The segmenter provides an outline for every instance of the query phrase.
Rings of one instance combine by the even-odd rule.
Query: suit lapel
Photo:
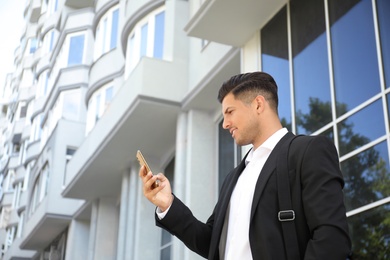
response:
[[[251,209],[251,215],[250,220],[252,221],[254,214],[256,211],[259,201],[264,189],[268,179],[276,168],[276,161],[277,157],[281,151],[282,144],[292,135],[294,135],[292,133],[288,132],[277,144],[271,153],[263,167],[260,173],[260,175],[257,181]]]
[[[211,253],[210,251],[209,259],[218,259],[218,251],[220,238],[225,218],[230,201],[231,196],[238,179],[245,167],[245,161],[246,155],[239,165],[233,170],[231,174],[229,174],[225,181],[226,182],[223,186],[221,192],[219,200],[220,205],[216,207],[219,208],[215,213],[214,219],[215,221],[211,241],[210,247]]]

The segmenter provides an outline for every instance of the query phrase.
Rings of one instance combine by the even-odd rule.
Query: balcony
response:
[[[114,5],[118,3],[120,1],[116,0],[97,0],[95,4],[95,11],[98,17],[100,17],[100,15],[98,15],[102,12],[106,12],[104,10],[107,8],[109,8]]]
[[[243,46],[254,34],[257,31],[283,6],[289,1],[285,0],[243,0],[239,1],[235,0],[210,0],[204,2],[200,8],[190,20],[184,29],[188,35],[199,38],[228,45],[239,47]]]
[[[32,0],[31,3],[28,16],[29,16],[28,19],[30,23],[36,23],[38,21],[41,11],[41,0]]]
[[[38,140],[29,144],[28,145],[26,151],[26,155],[24,164],[26,165],[31,161],[37,158],[40,152],[40,140]]]
[[[27,191],[22,191],[21,194],[19,203],[19,207],[17,209],[18,214],[19,214],[20,216],[21,212],[25,211],[27,205],[28,193]]]
[[[26,139],[30,138],[31,132],[31,124],[27,124],[29,125],[25,125],[24,129],[23,129],[21,138],[22,140],[26,140]]]
[[[15,154],[17,155],[12,155],[10,158],[8,168],[13,169],[18,168],[16,167],[20,166],[20,161],[19,154]]]
[[[43,55],[39,60],[36,67],[36,73],[38,77],[44,70],[49,68],[50,66],[50,53]]]
[[[44,107],[45,103],[45,99],[47,99],[44,97],[40,97],[34,100],[33,111],[31,118],[32,119],[38,115],[39,114],[43,112]]]
[[[25,120],[26,122],[25,118],[21,118],[21,119],[16,121],[14,125],[12,135],[13,133],[13,138],[18,138],[18,140],[14,140],[14,142],[20,142],[20,138],[21,136],[14,137],[16,136],[14,135],[20,134],[22,133],[25,125]]]
[[[164,61],[147,58],[143,58],[118,92],[104,115],[97,123],[67,165],[66,172],[65,188],[62,194],[66,197],[92,200],[99,197],[112,196],[118,196],[122,178],[123,171],[136,161],[135,156],[137,150],[141,149],[151,156],[163,154],[174,148],[176,134],[176,121],[180,108],[180,101],[184,96],[187,77],[177,72],[182,69],[179,64],[175,64]],[[159,133],[165,138],[158,138],[154,129],[159,129]]]
[[[19,221],[19,216],[16,209],[12,209],[11,211],[9,220],[7,224],[9,225],[7,226],[10,226],[17,225]]]
[[[62,232],[68,227],[74,215],[84,203],[83,201],[63,198],[61,194],[64,176],[63,168],[65,164],[66,158],[65,150],[67,146],[77,147],[84,139],[85,127],[83,123],[61,119],[50,137],[48,144],[57,143],[40,156],[38,161],[44,161],[50,157],[50,184],[47,189],[47,192],[43,199],[39,202],[33,212],[26,217],[23,240],[20,245],[22,249],[33,250],[40,250],[49,244]],[[33,182],[40,170],[39,167],[34,167],[31,172],[31,178]],[[24,193],[20,201],[21,207],[25,202]],[[23,211],[23,208],[19,208],[18,211]],[[31,192],[30,189],[27,193]]]
[[[18,100],[20,101],[24,101],[32,99],[34,96],[35,98],[36,89],[36,85],[32,85],[34,86],[28,87],[20,88],[18,94]]]
[[[114,79],[114,78],[119,76],[123,73],[124,65],[125,61],[124,60],[123,55],[119,49],[120,48],[116,48],[107,53],[103,54],[92,66],[90,72],[89,88],[87,96],[89,96],[97,89],[109,81]],[[107,66],[108,63],[111,66]]]
[[[1,204],[0,202],[1,207],[8,206],[12,205],[12,204],[14,193],[13,191],[6,191],[2,193],[4,194],[3,195],[1,199],[0,197],[1,202]]]
[[[65,0],[65,6],[66,6],[74,8],[78,8],[93,7],[95,1],[93,0]]]
[[[34,251],[26,250],[21,250],[20,247],[21,242],[21,238],[16,238],[13,242],[11,246],[5,253],[3,257],[3,259],[35,259],[38,257],[38,253]]]

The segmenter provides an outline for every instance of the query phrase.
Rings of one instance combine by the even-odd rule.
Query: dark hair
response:
[[[278,104],[277,85],[275,81],[272,76],[264,72],[253,72],[249,73],[239,74],[232,77],[228,80],[223,83],[219,91],[218,95],[218,99],[221,104],[223,100],[228,93],[232,93],[236,99],[240,99],[244,102],[250,102],[258,95],[262,95],[270,104],[273,109],[277,112]]]

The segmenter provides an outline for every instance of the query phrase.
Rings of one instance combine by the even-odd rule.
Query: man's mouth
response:
[[[235,128],[230,130],[230,134],[231,134],[233,138],[234,136],[234,134],[237,129]]]

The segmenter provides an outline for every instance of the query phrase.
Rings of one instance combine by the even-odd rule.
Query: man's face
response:
[[[229,93],[230,94],[226,95],[222,102],[222,112],[224,119],[223,124],[223,128],[228,130],[237,144],[242,146],[243,145],[253,144],[258,136],[260,132],[258,121],[256,106],[256,102],[252,102],[251,104],[247,104],[235,98],[233,94]]]

